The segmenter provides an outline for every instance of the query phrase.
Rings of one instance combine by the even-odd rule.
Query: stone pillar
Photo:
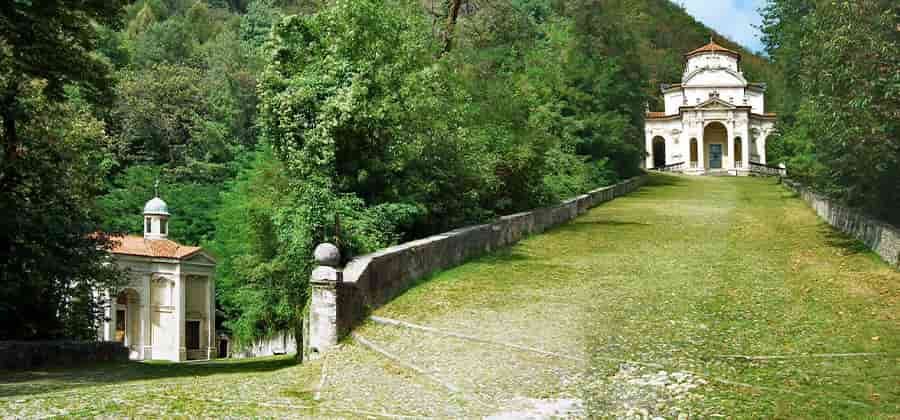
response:
[[[310,352],[310,359],[315,359],[324,353],[331,347],[337,344],[339,336],[338,313],[339,304],[338,295],[342,280],[342,272],[339,266],[341,257],[338,249],[334,244],[324,243],[317,246],[314,252],[314,256],[317,266],[312,272],[310,281],[312,288],[312,292],[309,315],[308,339]]]
[[[698,149],[697,147],[698,155],[698,168],[702,173],[705,169],[705,148],[704,129],[697,138],[698,144]]]
[[[749,132],[745,132],[743,136],[741,137],[742,141],[742,161],[744,165],[742,169],[749,169],[750,165],[750,145]]]
[[[726,168],[732,169],[737,169],[736,165],[736,161],[740,160],[739,157],[735,156],[735,142],[734,136],[729,136],[726,134],[727,147],[727,151],[730,162],[730,168],[727,165]]]
[[[652,134],[648,129],[645,133],[645,169],[649,169],[653,168],[653,158],[652,151],[653,153],[652,142]]]
[[[147,275],[141,280],[144,285],[140,288],[145,292],[141,294],[141,360],[149,360],[153,358],[152,344],[149,338],[153,332],[150,324],[152,320],[150,313],[152,309],[150,299],[153,292],[153,285],[150,281],[151,275]]]
[[[182,276],[180,272],[175,275],[176,281],[175,285],[176,295],[175,301],[176,323],[176,333],[177,337],[175,341],[176,345],[176,352],[177,357],[176,361],[183,361],[187,359],[187,354],[185,338],[185,290],[186,292],[185,284],[186,276]]]
[[[757,150],[757,154],[759,155],[760,163],[765,164],[767,163],[766,156],[766,142],[768,133],[763,133],[757,140],[757,146],[759,150]]]
[[[206,277],[208,283],[206,289],[207,308],[208,312],[207,321],[208,329],[207,352],[207,358],[212,359],[217,357],[216,350],[217,346],[216,342],[217,340],[215,332],[216,319],[215,304],[215,286],[214,277],[211,275]]]
[[[106,317],[108,320],[105,325],[103,341],[115,341],[116,315],[116,308],[115,295],[107,291],[106,296],[107,300]]]

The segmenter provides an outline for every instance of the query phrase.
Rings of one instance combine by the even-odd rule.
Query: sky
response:
[[[761,18],[758,9],[765,5],[766,0],[672,0],[677,4],[681,5],[696,19],[754,52],[762,51],[762,45],[759,37],[760,31],[753,27],[761,24]]]

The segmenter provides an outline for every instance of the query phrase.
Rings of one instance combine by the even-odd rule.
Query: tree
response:
[[[43,94],[47,86],[47,81],[35,80],[19,87],[18,110],[29,119],[16,127],[25,145],[13,162],[5,162],[4,175],[15,173],[16,186],[0,190],[0,231],[2,235],[2,255],[0,269],[0,339],[67,338],[95,339],[104,302],[94,299],[94,293],[118,286],[121,276],[114,267],[106,264],[106,250],[111,244],[110,238],[98,232],[99,214],[93,200],[101,191],[104,176],[113,164],[102,123],[94,118],[86,108],[69,102],[50,102]]]
[[[896,3],[890,1],[864,0],[841,2],[825,2],[806,0],[778,0],[770,3],[764,12],[764,39],[769,53],[783,73],[790,91],[784,98],[776,135],[771,140],[777,158],[785,158],[792,174],[820,191],[849,205],[862,207],[879,217],[900,223],[900,129],[896,111],[900,108],[900,46],[898,40]]]
[[[108,96],[110,84],[108,67],[102,59],[91,53],[96,48],[97,36],[94,22],[118,28],[123,3],[119,1],[87,0],[73,6],[61,1],[49,1],[35,2],[15,1],[0,7],[0,48],[4,57],[4,71],[0,95],[0,110],[2,114],[2,139],[4,144],[3,163],[8,164],[16,159],[23,144],[15,125],[25,117],[18,101],[20,90],[33,79],[47,80],[44,95],[54,101],[64,100],[64,87],[68,85],[78,86],[84,96],[96,102]],[[15,182],[13,174],[0,173],[0,186]]]
[[[99,193],[103,176],[111,165],[103,125],[92,117],[90,105],[107,103],[111,87],[108,64],[101,55],[93,53],[99,41],[95,23],[117,28],[123,5],[120,1],[88,0],[75,3],[56,1],[17,1],[4,3],[0,8],[0,138],[3,144],[0,159],[0,280],[0,339],[68,336],[85,338],[95,334],[100,308],[90,294],[115,284],[120,277],[104,263],[105,249],[111,246],[108,238],[95,232],[99,223],[92,199]]]

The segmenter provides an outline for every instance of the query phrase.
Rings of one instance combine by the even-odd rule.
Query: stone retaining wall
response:
[[[798,182],[785,179],[783,184],[794,191],[813,208],[818,215],[836,229],[858,239],[871,249],[892,266],[900,269],[900,228],[867,216],[860,211],[837,204],[825,197],[817,194]]]
[[[43,367],[70,366],[81,365],[86,363],[115,361],[124,362],[129,360],[127,348],[118,342],[49,341],[48,341],[2,341],[0,345],[0,369],[7,370],[25,370]]]
[[[367,315],[369,311],[386,303],[429,274],[459,265],[468,260],[511,245],[528,236],[539,233],[573,219],[597,205],[633,191],[645,183],[646,176],[639,176],[608,187],[600,188],[566,201],[556,206],[505,216],[492,223],[466,227],[395,246],[353,259],[344,268],[320,266],[312,277],[313,290],[310,310],[309,347],[312,357],[333,345]]]
[[[297,353],[297,347],[293,332],[285,331],[279,331],[269,337],[255,340],[252,343],[246,344],[238,342],[233,342],[234,347],[231,352],[231,357],[238,358],[242,358],[268,356]]]

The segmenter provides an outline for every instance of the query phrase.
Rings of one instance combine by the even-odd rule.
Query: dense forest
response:
[[[782,72],[795,77],[784,44],[770,44],[777,67],[711,31],[668,0],[446,0],[413,2],[398,0],[144,0],[121,2],[90,0],[73,5],[61,2],[15,2],[0,8],[0,87],[2,91],[4,155],[0,167],[1,253],[0,338],[89,337],[99,309],[90,297],[91,290],[115,285],[123,276],[102,261],[112,233],[141,233],[140,208],[152,195],[156,179],[173,215],[169,235],[178,242],[203,245],[218,258],[217,302],[234,334],[242,341],[298,326],[305,309],[312,248],[322,240],[338,241],[347,258],[395,243],[545,204],[636,174],[643,155],[643,116],[646,108],[659,109],[658,83],[680,80],[683,54],[710,39],[742,52],[749,80],[769,82],[769,101],[802,116],[795,90],[788,99]],[[798,117],[785,127],[784,155],[801,162]],[[774,23],[767,29],[772,40],[782,36]],[[770,20],[777,21],[781,9],[770,7]]]
[[[792,177],[800,179],[820,192],[854,207],[860,207],[876,217],[900,226],[900,4],[890,0],[867,0],[836,2],[805,0],[772,0],[764,11],[764,42],[776,69],[787,82],[779,104],[778,135],[770,141],[770,161],[785,161]]]

